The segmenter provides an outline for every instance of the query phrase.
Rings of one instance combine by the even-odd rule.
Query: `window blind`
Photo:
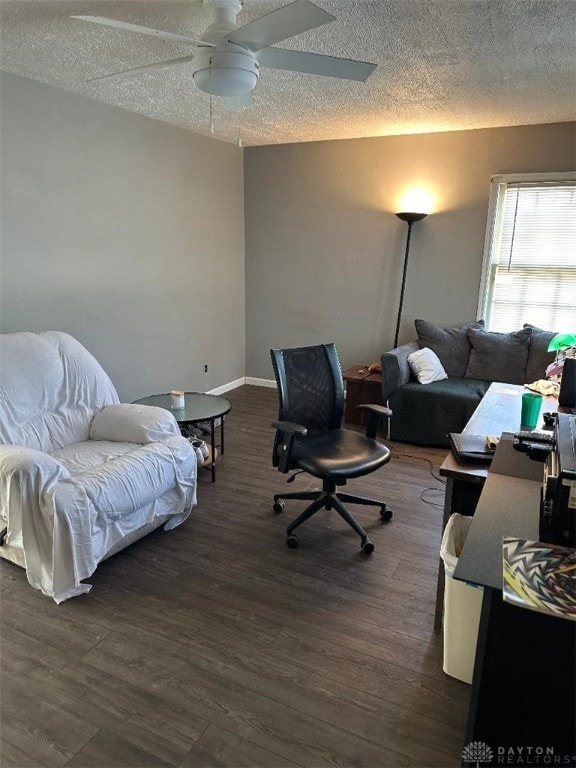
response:
[[[572,331],[576,330],[576,181],[543,183],[503,183],[500,188],[491,250],[490,273],[488,277],[487,326],[490,330],[505,332],[518,329],[527,322],[549,330]]]

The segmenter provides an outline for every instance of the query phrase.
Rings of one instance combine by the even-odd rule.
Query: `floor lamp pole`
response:
[[[403,305],[409,253],[412,227],[414,223],[426,217],[427,213],[405,212],[400,212],[395,215],[408,224],[408,230],[407,237],[404,260],[403,272],[401,289],[397,319],[393,348],[397,348]]]

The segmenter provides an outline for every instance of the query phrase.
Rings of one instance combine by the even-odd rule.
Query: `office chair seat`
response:
[[[355,431],[343,429],[339,429],[301,438],[295,442],[292,452],[292,465],[318,478],[325,479],[333,479],[337,485],[342,481],[371,473],[389,461],[391,452],[386,446]]]
[[[391,412],[387,407],[375,404],[359,405],[370,415],[366,435],[342,428],[344,401],[344,390],[342,372],[334,344],[270,351],[279,392],[279,420],[273,423],[276,430],[272,463],[283,473],[303,471],[322,480],[322,488],[316,490],[274,494],[274,512],[283,512],[285,499],[307,500],[312,503],[286,529],[288,547],[295,548],[299,542],[293,531],[320,509],[335,510],[353,529],[360,536],[362,552],[369,554],[375,549],[366,532],[347,509],[345,503],[375,506],[380,507],[380,517],[383,522],[391,521],[393,514],[382,501],[337,491],[337,487],[345,485],[348,480],[366,475],[378,469],[391,459],[390,449],[376,439],[381,420],[390,418]]]

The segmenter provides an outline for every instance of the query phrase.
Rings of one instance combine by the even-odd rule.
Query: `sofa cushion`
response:
[[[429,348],[436,353],[449,377],[463,377],[469,362],[471,348],[467,330],[484,328],[484,321],[471,322],[460,327],[445,329],[439,327],[428,321],[416,319],[415,324],[420,346]]]
[[[76,473],[59,484],[75,489],[73,496],[76,500],[73,509],[85,515],[91,520],[92,536],[99,536],[103,531],[99,528],[115,521],[120,528],[129,523],[129,517],[122,523],[120,519],[122,515],[133,514],[138,517],[138,512],[177,485],[177,469],[170,440],[183,441],[183,437],[173,437],[162,443],[158,442],[141,445],[132,445],[130,450],[116,456],[110,461],[92,466],[85,470]],[[89,441],[97,452],[99,441]],[[61,489],[56,488],[54,492],[57,499]],[[192,461],[187,457],[188,470]]]
[[[414,381],[401,386],[389,399],[389,404],[393,412],[390,422],[390,439],[397,441],[420,445],[430,445],[449,446],[448,432],[461,432],[490,386],[490,382],[463,378],[449,378],[423,386]]]
[[[18,332],[0,335],[0,443],[19,445],[50,453],[67,445],[88,439],[90,424],[95,412],[107,405],[118,403],[119,399],[113,384],[98,362],[81,343],[68,334],[54,331],[45,331],[40,333]]]
[[[552,331],[547,331],[527,323],[522,327],[531,329],[531,337],[526,368],[525,379],[525,383],[531,383],[539,379],[544,379],[546,376],[546,369],[554,360],[555,356],[555,352],[548,352],[548,345],[556,333]]]
[[[164,440],[170,435],[181,435],[176,421],[172,413],[166,409],[158,407],[135,404],[120,403],[108,406],[95,415],[90,426],[90,439],[144,444]]]
[[[437,355],[430,349],[426,347],[415,351],[408,356],[408,362],[412,372],[420,384],[426,385],[441,380],[446,379],[447,375]]]
[[[487,332],[482,330],[469,329],[468,333],[472,347],[469,363],[465,374],[467,378],[486,380],[492,382],[496,381],[513,384],[525,384],[525,373],[531,334],[531,328],[525,328],[519,331],[508,333]]]

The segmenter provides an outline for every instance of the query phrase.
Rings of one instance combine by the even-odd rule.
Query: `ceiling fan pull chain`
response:
[[[213,114],[213,97],[210,92],[209,99],[209,126],[210,134],[214,135],[215,129],[214,130]],[[210,58],[209,77],[209,82],[211,82],[212,66],[212,58]]]
[[[243,141],[241,135],[241,119],[240,121],[241,114],[239,109],[237,112],[237,146],[241,148],[243,145]]]

